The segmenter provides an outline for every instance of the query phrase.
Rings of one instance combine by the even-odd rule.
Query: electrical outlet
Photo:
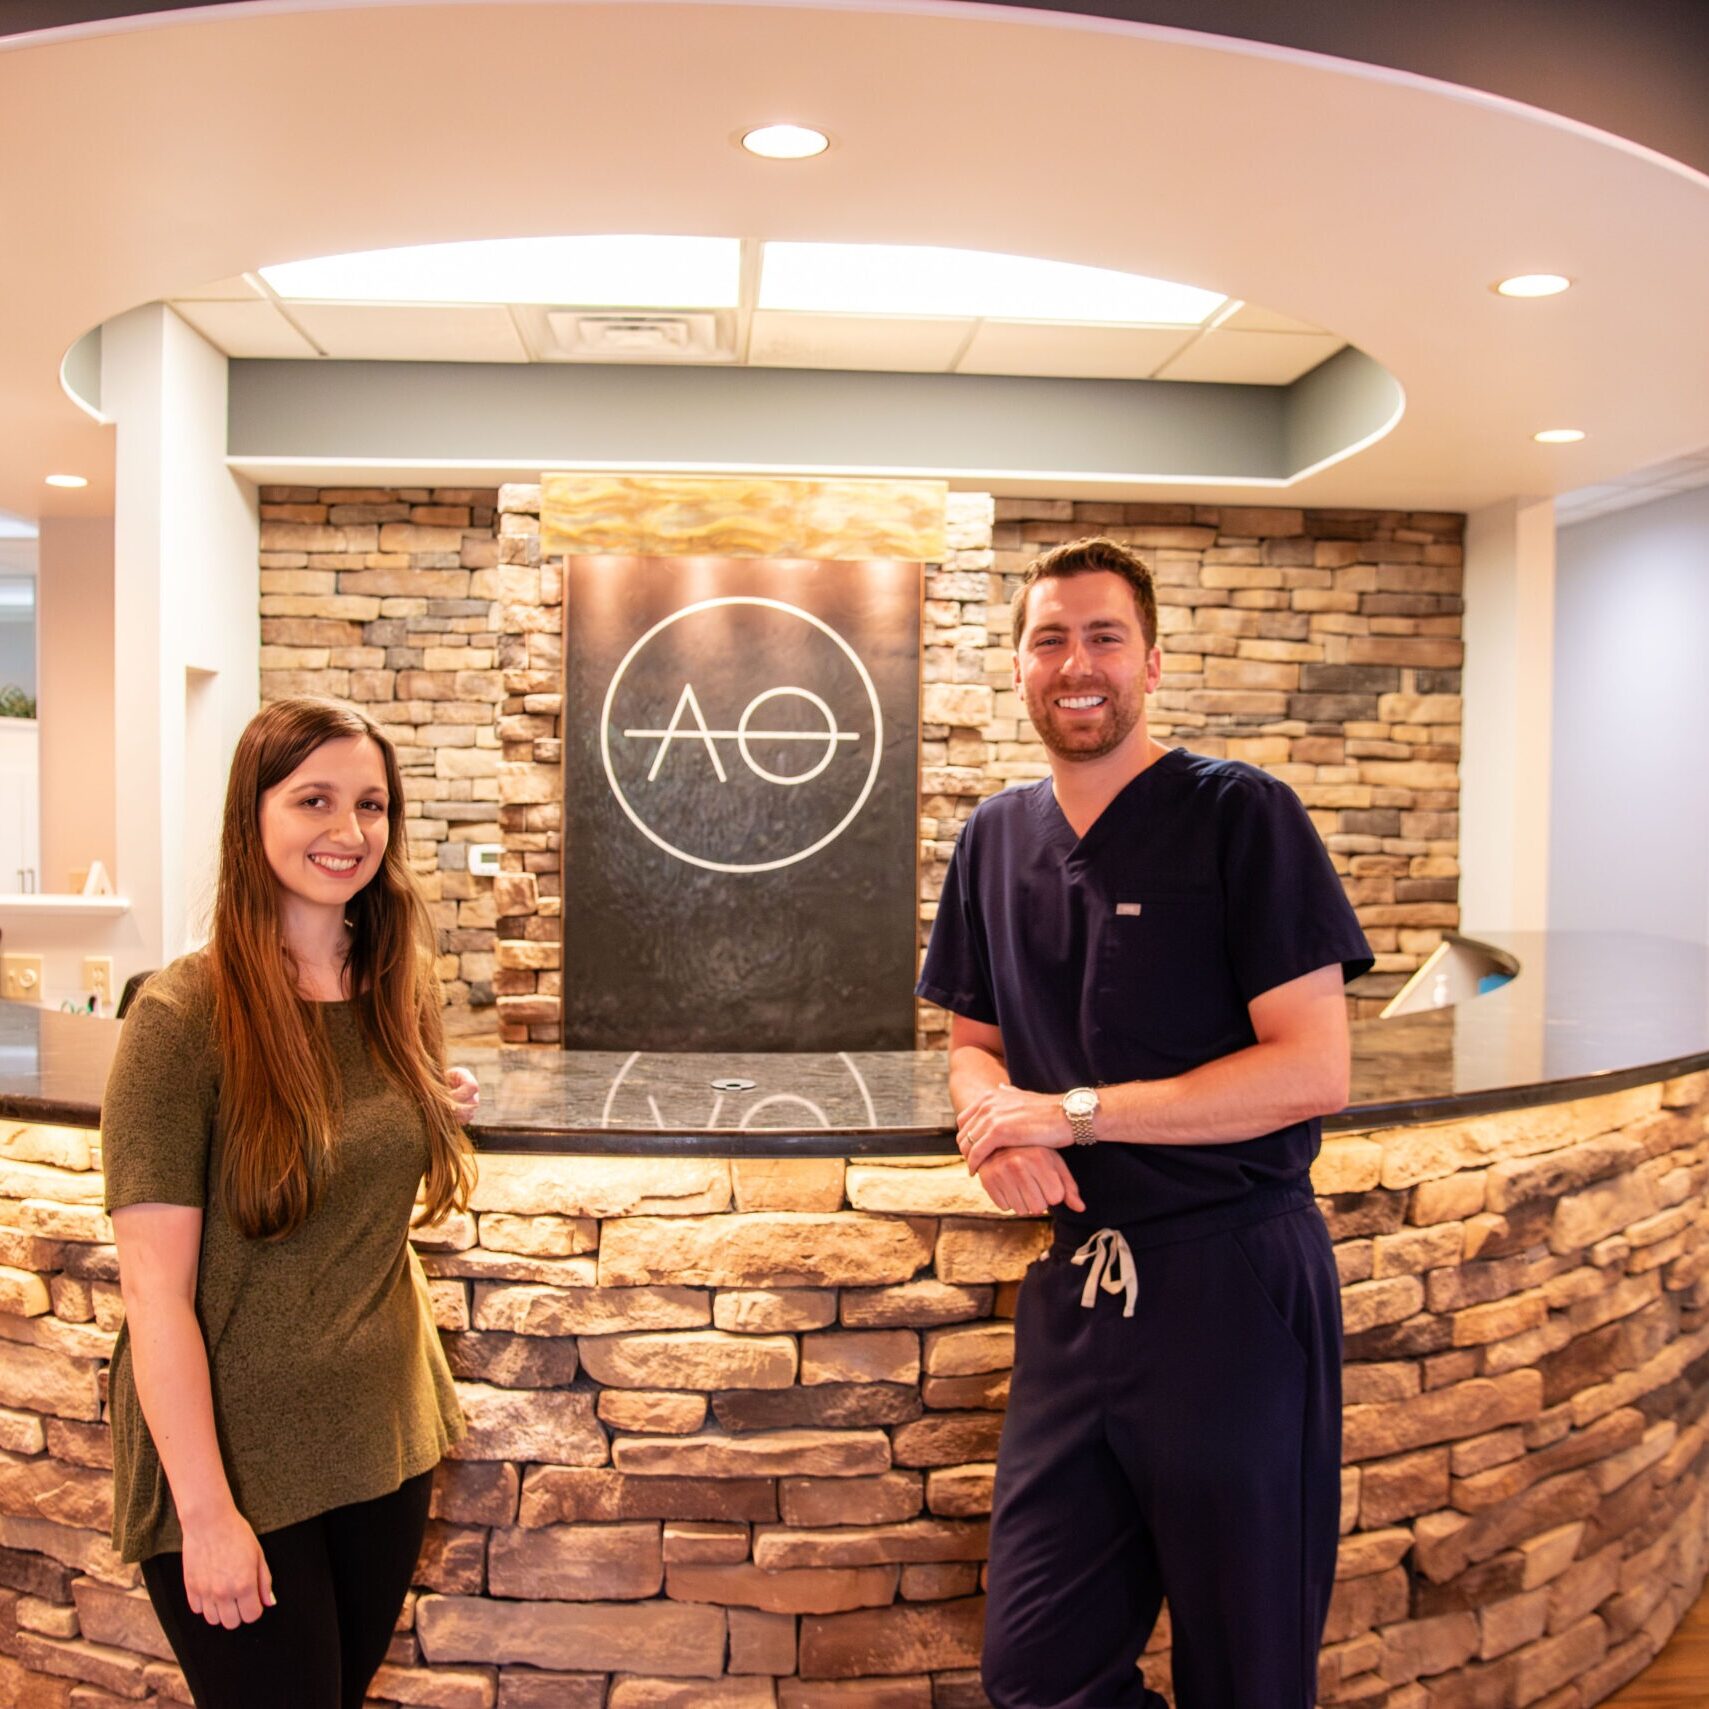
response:
[[[95,994],[104,1009],[110,1010],[114,1000],[114,963],[110,956],[86,956],[83,962],[82,988]]]
[[[12,1000],[39,1003],[42,997],[43,961],[40,955],[16,953],[0,954],[0,996]]]

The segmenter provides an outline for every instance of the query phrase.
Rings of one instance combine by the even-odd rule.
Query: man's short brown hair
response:
[[[1147,564],[1133,551],[1108,537],[1094,536],[1059,545],[1040,555],[1029,565],[1012,602],[1012,643],[1018,650],[1025,625],[1028,599],[1032,587],[1039,581],[1097,572],[1111,572],[1126,582],[1132,592],[1148,650],[1157,644],[1157,608],[1153,576]]]

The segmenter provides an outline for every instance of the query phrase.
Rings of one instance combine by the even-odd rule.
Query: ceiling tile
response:
[[[269,301],[254,299],[247,301],[173,301],[173,310],[212,344],[231,358],[314,358],[319,352]]]
[[[850,316],[758,310],[752,316],[748,363],[754,366],[930,372],[947,372],[975,323],[969,320]]]
[[[1219,324],[1220,328],[1249,331],[1320,333],[1323,329],[1313,324],[1292,319],[1256,304],[1243,303],[1241,307]]]
[[[529,358],[506,307],[499,305],[340,304],[290,302],[290,312],[328,356],[345,359],[493,362],[524,362]]]
[[[1210,382],[1287,385],[1343,347],[1345,341],[1332,333],[1293,333],[1231,330],[1224,328],[1206,333],[1158,372],[1158,379]]]
[[[1108,327],[1055,323],[983,320],[955,371],[970,374],[998,374],[1076,378],[1146,379],[1196,335],[1197,328]]]

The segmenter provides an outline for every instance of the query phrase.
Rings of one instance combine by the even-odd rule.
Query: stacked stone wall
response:
[[[468,872],[467,845],[502,841],[499,771],[506,663],[518,656],[497,631],[504,614],[494,489],[334,488],[271,486],[260,493],[261,697],[264,702],[298,694],[323,694],[349,700],[369,713],[394,742],[405,781],[410,855],[434,913],[449,1032],[490,1031],[497,967],[492,882]]]
[[[926,736],[922,792],[922,946],[956,835],[978,801],[1010,782],[1045,776],[1048,764],[1013,687],[1010,602],[1028,562],[1052,546],[1096,532],[1137,549],[1156,581],[1164,672],[1149,715],[1153,734],[1209,756],[1239,759],[1262,767],[1296,789],[1324,840],[1377,957],[1374,972],[1352,1005],[1355,1016],[1373,1013],[1457,923],[1464,517],[1448,514],[1003,498],[991,505],[990,558],[976,551],[950,575],[927,575],[926,682],[959,686],[926,690]],[[943,1037],[948,1017],[922,1006],[921,1041]],[[951,542],[970,539],[971,515]]]
[[[995,1215],[959,1163],[487,1157],[473,1206],[418,1241],[471,1433],[439,1473],[427,1546],[373,1701],[429,1709],[970,1709],[984,1702],[977,1680],[986,1531],[1018,1280],[1046,1240],[1046,1224]],[[1323,1703],[1378,1709],[1590,1709],[1646,1666],[1703,1584],[1709,1529],[1709,1073],[1599,1098],[1453,1123],[1332,1138],[1313,1172],[1341,1271],[1348,1334],[1341,1558],[1320,1670]],[[110,1551],[105,1372],[121,1310],[94,1134],[14,1126],[0,1133],[0,1701],[24,1709],[163,1709],[188,1697],[136,1578]],[[1168,1622],[1143,1660],[1147,1677],[1168,1692]]]
[[[1135,545],[1154,565],[1165,673],[1152,710],[1155,730],[1200,752],[1258,763],[1296,788],[1324,837],[1379,960],[1355,1013],[1369,1012],[1458,922],[1462,518],[1456,515],[1012,499],[950,494],[945,561],[925,571],[920,800],[921,944],[929,930],[954,838],[978,802],[1007,783],[1045,775],[1045,758],[1012,688],[1008,603],[1027,560],[1049,545],[1097,531]],[[262,698],[305,692],[337,694],[363,706],[397,743],[405,776],[412,858],[435,908],[451,1032],[550,1043],[561,1038],[562,575],[539,551],[539,486],[495,489],[262,489]],[[493,880],[468,872],[468,844],[502,842],[502,875]],[[946,1017],[922,1005],[920,1042],[942,1042]]]

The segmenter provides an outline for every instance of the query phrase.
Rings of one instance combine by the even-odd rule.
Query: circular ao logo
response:
[[[600,718],[600,758],[613,796],[631,823],[653,844],[690,865],[729,874],[773,871],[806,859],[835,841],[857,818],[871,794],[882,758],[883,722],[876,687],[864,662],[844,637],[818,616],[786,602],[755,596],[725,596],[693,602],[656,623],[629,647],[607,687]]]

